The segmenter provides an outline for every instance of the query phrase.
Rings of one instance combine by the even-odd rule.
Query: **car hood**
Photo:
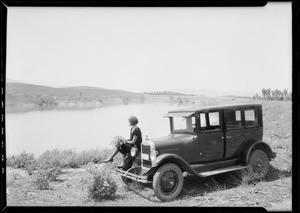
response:
[[[152,139],[150,140],[154,143],[156,151],[157,150],[162,150],[176,147],[178,148],[186,143],[187,143],[193,140],[196,136],[188,134],[171,134],[171,135],[163,137]]]

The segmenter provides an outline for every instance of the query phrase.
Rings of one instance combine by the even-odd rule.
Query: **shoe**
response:
[[[111,158],[103,160],[104,163],[113,162],[113,158]]]

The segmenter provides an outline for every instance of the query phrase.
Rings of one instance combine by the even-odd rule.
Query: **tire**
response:
[[[183,185],[183,177],[181,169],[176,165],[172,163],[168,163],[160,167],[155,174],[153,178],[153,189],[155,193],[156,197],[157,197],[162,201],[169,201],[173,199],[178,196],[182,189]]]
[[[255,179],[263,179],[267,175],[269,168],[269,160],[265,152],[261,150],[255,150],[251,153],[248,164],[250,167],[250,171],[251,177],[253,177]]]

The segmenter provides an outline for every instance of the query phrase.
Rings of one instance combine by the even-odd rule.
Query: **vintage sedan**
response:
[[[170,126],[170,134],[167,136],[150,140],[146,139],[142,141],[141,150],[138,154],[133,147],[131,154],[133,162],[128,169],[114,168],[119,173],[120,173],[124,182],[135,181],[142,183],[151,183],[156,196],[163,201],[169,201],[173,199],[181,192],[183,185],[183,172],[201,177],[205,177],[227,172],[245,169],[249,169],[254,178],[264,178],[268,172],[270,160],[276,157],[276,153],[271,150],[270,146],[263,141],[263,123],[262,106],[259,104],[249,104],[247,105],[241,105],[210,107],[195,109],[183,109],[170,111],[164,116],[169,118]]]

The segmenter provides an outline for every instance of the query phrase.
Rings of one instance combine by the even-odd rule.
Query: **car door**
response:
[[[222,111],[220,110],[218,111],[214,111],[200,112],[200,131],[199,135],[200,153],[199,152],[200,157],[200,161],[208,161],[219,160],[223,158],[224,156],[224,133],[222,129],[222,117],[221,115]]]
[[[244,141],[244,134],[245,132],[243,118],[242,108],[232,108],[230,109],[226,109],[224,110],[225,124],[224,129],[225,127],[225,136],[224,140],[225,144],[225,157],[227,158],[234,157],[234,155],[238,149]]]

